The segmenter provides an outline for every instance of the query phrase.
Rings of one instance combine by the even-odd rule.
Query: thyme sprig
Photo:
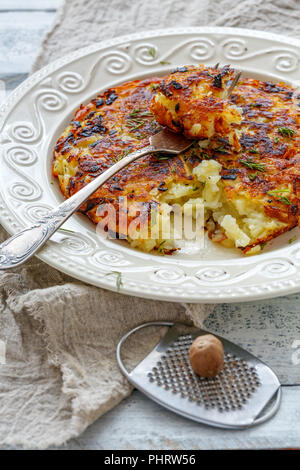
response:
[[[128,149],[124,150],[116,156],[112,158],[112,161],[115,163],[119,162],[122,159],[127,156],[130,152],[130,151],[131,150]]]
[[[255,173],[248,174],[249,179],[252,181],[254,181],[258,175],[258,172],[253,172]]]
[[[160,254],[165,255],[164,247],[163,246],[166,241],[167,240],[164,240],[159,244],[158,249],[158,253],[162,253]]]
[[[268,191],[267,194],[276,198],[277,197],[283,203],[287,205],[291,205],[292,204],[290,200],[289,200],[287,196],[281,196],[282,193],[290,193],[290,189],[284,188],[277,190]]]
[[[148,50],[148,54],[153,58],[157,57],[156,56],[156,51],[154,47],[150,47]]]
[[[122,285],[123,285],[122,278],[122,273],[118,271],[112,271],[107,273],[106,272],[105,276],[115,275],[116,277],[116,282],[117,292],[119,292]]]
[[[278,129],[277,129],[280,134],[285,137],[292,137],[295,133],[296,132],[292,129],[288,127],[278,127]]]
[[[268,191],[267,195],[268,194],[272,196],[276,196],[277,194],[286,193],[290,193],[290,190],[286,188],[282,188],[284,189],[274,190]]]
[[[224,154],[230,154],[230,151],[223,145],[219,146],[219,147],[212,149],[216,152]]]
[[[258,163],[250,159],[243,159],[245,160],[240,160],[240,163],[244,166],[248,168],[252,169],[262,172],[266,171],[265,170],[265,165],[261,163]]]
[[[66,232],[71,233],[75,233],[75,231],[69,229],[61,228],[60,229],[60,230]]]
[[[153,116],[152,113],[146,110],[142,110],[141,108],[135,108],[128,116],[127,120],[127,124],[131,131],[135,131],[137,130],[144,125],[145,125],[148,120],[147,118],[152,117],[153,120]]]

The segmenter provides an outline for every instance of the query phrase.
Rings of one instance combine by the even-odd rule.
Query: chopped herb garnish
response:
[[[287,127],[278,127],[278,132],[283,136],[288,137],[292,137],[295,133],[296,132],[292,129]]]
[[[288,240],[289,245],[290,244],[291,244],[295,241],[296,241],[297,236],[296,238],[296,236],[293,237]]]
[[[161,62],[160,60],[160,64],[163,65],[168,65],[172,63],[169,61],[162,60]]]
[[[152,84],[152,89],[155,90],[158,88],[159,88],[160,85],[158,84]]]
[[[260,245],[262,251],[264,249],[267,244],[266,242],[262,242]]]
[[[147,134],[143,133],[145,134],[138,134],[136,135],[136,139],[141,140],[147,137]]]
[[[258,172],[256,172],[254,173],[248,174],[249,179],[252,181],[254,181],[258,175]]]
[[[279,139],[280,138],[276,137],[275,136],[274,141],[275,144],[278,143]]]
[[[263,164],[258,163],[253,161],[249,159],[244,159],[246,160],[240,160],[240,163],[246,167],[252,169],[254,169],[258,171],[264,172],[265,170],[265,165]]]
[[[290,200],[285,196],[282,196],[280,199],[281,202],[287,205],[291,205],[292,204]]]
[[[220,146],[214,149],[212,149],[216,152],[225,154],[229,154],[230,152],[226,149],[224,145],[222,146]]]
[[[209,159],[210,157],[207,153],[203,152],[202,153],[201,151],[200,156],[205,159]]]
[[[287,193],[290,193],[290,190],[286,188],[282,188],[284,189],[276,190],[269,191],[266,193],[272,196],[276,196],[278,194],[285,193],[289,192]]]
[[[170,160],[168,159],[173,158],[173,156],[172,155],[164,154],[159,154],[159,153],[155,155],[158,160]]]
[[[164,247],[162,245],[167,241],[165,240],[164,240],[159,244],[158,249],[158,253],[161,253],[163,255],[165,254]]]
[[[125,157],[130,153],[130,150],[126,149],[128,150],[124,150],[119,154],[115,157],[112,158],[112,161],[116,163]]]
[[[140,117],[143,116],[153,116],[152,113],[146,110],[142,110],[141,108],[135,108],[129,115],[129,117],[134,118],[136,116]]]
[[[105,274],[105,276],[114,275],[116,276],[116,283],[117,291],[119,292],[122,285],[123,285],[122,278],[122,273],[118,271],[112,271],[110,272]]]
[[[148,52],[151,57],[155,58],[156,54],[156,50],[152,47],[148,49]]]
[[[153,118],[153,117],[152,113],[146,110],[142,110],[141,108],[135,108],[128,116],[127,120],[127,124],[131,131],[134,131],[146,124],[148,116]]]
[[[258,149],[254,148],[247,150],[251,153],[255,154],[259,154],[260,153]]]
[[[63,231],[71,233],[76,233],[72,230],[67,229],[63,228],[60,228],[61,231]]]
[[[278,190],[273,190],[266,193],[269,195],[275,197],[283,193],[290,193],[290,190],[286,188],[285,188]],[[279,199],[281,202],[287,205],[291,205],[291,201],[285,196],[280,196]]]

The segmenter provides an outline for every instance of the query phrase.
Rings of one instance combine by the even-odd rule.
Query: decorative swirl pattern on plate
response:
[[[117,50],[113,50],[108,53],[101,54],[97,59],[93,66],[89,72],[88,77],[85,82],[83,88],[86,88],[89,84],[91,80],[96,74],[99,69],[100,65],[103,65],[104,70],[114,75],[118,75],[127,73],[130,69],[132,64],[132,58],[126,53],[122,51]]]
[[[107,71],[114,75],[119,75],[125,73],[129,71],[132,64],[132,60],[130,56],[127,54],[123,52],[119,51],[115,50],[117,51],[112,51],[112,53],[108,54],[102,56],[104,67]]]
[[[59,232],[64,235],[59,242],[59,249],[67,254],[74,255],[91,255],[95,249],[95,245],[93,241],[81,234],[75,233],[74,234],[70,233],[63,232]]]
[[[289,72],[297,70],[297,69],[299,65],[299,59],[300,59],[299,55],[295,52],[291,50],[287,50],[283,52],[282,53],[278,54],[274,57],[274,61],[275,69],[280,71],[281,72]]]
[[[79,73],[70,71],[66,71],[59,74],[56,79],[58,87],[64,91],[66,93],[78,93],[82,91],[85,87],[86,86],[84,82],[83,78]]]
[[[9,163],[14,164],[20,166],[29,166],[33,164],[37,161],[37,155],[35,151],[31,148],[27,146],[21,145],[10,146],[6,151],[5,158],[8,164]],[[14,168],[15,170],[15,165]]]
[[[45,217],[49,212],[52,208],[49,205],[45,204],[40,203],[36,204],[31,204],[25,207],[24,214],[25,216],[29,221],[34,223],[39,221],[40,219]]]
[[[21,121],[12,124],[9,130],[9,134],[12,139],[18,142],[27,143],[29,144],[37,141],[39,137],[40,131],[35,128],[31,122],[26,121]]]
[[[36,108],[36,112],[38,113],[38,106],[40,105],[44,110],[52,112],[57,112],[62,110],[66,106],[67,102],[65,95],[57,90],[53,89],[43,90],[38,92],[36,96],[35,104]]]
[[[36,200],[40,198],[42,192],[41,188],[37,184],[32,181],[24,181],[20,182],[12,183],[10,187],[8,189],[11,195],[12,196],[17,199],[22,201],[25,200]],[[22,176],[27,179],[29,179],[28,177]]]
[[[154,272],[150,274],[151,279],[155,279],[156,281],[165,282],[176,282],[183,281],[186,275],[185,273],[182,269],[178,268],[174,268],[170,269],[166,268],[159,268],[154,271]]]
[[[94,255],[91,259],[91,262],[95,265],[105,266],[118,267],[127,266],[131,264],[128,260],[125,259],[124,255],[117,251],[99,250]]]
[[[215,44],[212,40],[205,38],[201,38],[193,43],[189,46],[188,51],[189,57],[197,62],[208,60],[212,58],[215,53]]]
[[[260,268],[261,272],[264,276],[275,278],[282,277],[289,275],[290,275],[296,272],[296,268],[295,266],[291,261],[282,259],[273,259],[265,263],[263,263]]]
[[[255,52],[248,52],[249,43],[242,39],[235,38],[231,38],[226,40],[222,43],[223,53],[225,58],[231,61],[243,61],[248,59],[266,55],[274,53],[275,55],[273,61],[275,69],[281,72],[291,72],[296,70],[298,66],[300,57],[296,50],[278,47],[272,47],[265,49],[256,50]]]
[[[231,277],[229,273],[222,268],[216,267],[212,267],[208,268],[204,268],[198,271],[195,275],[196,278],[202,281],[209,282],[213,282],[213,283],[225,281]]]
[[[208,60],[208,59],[212,58],[215,53],[215,44],[213,40],[200,37],[199,39],[185,40],[164,54],[160,54],[159,49],[155,44],[150,42],[138,44],[133,50],[133,55],[136,62],[142,65],[149,66],[156,65],[170,58],[176,59],[176,53],[187,47],[187,54],[189,58],[196,62]]]
[[[231,38],[226,40],[221,44],[224,57],[227,59],[232,60],[242,60],[246,58],[248,49],[246,41],[242,39],[235,38]]]
[[[157,63],[158,49],[156,45],[152,43],[142,43],[134,47],[133,54],[136,61],[137,62],[144,65],[148,65],[150,64]]]
[[[55,112],[61,111],[66,106],[67,102],[65,95],[54,89],[47,89],[45,90],[41,90],[36,93],[34,100],[34,118],[36,122],[36,126],[34,126],[32,122],[24,121],[13,123],[10,128],[10,137],[17,142],[28,144],[35,143],[41,138],[43,126],[43,120],[40,111],[40,107],[46,111]]]
[[[82,92],[83,90],[87,88],[93,78],[99,70],[100,67],[111,74],[116,75],[127,73],[129,71],[132,64],[132,58],[126,53],[119,50],[115,50],[101,54],[97,59],[89,71],[85,81],[79,73],[71,71],[66,71],[59,74],[56,78],[57,85],[66,93],[70,93],[73,94]]]
[[[37,159],[37,155],[33,149],[22,145],[16,145],[8,148],[4,148],[3,157],[4,155],[4,160],[10,168],[14,170],[18,175],[22,177],[22,181],[14,182],[8,186],[8,190],[13,197],[19,200],[35,200],[40,198],[42,194],[42,190],[38,183],[37,183],[28,175],[19,168],[19,166],[29,166],[35,163]]]

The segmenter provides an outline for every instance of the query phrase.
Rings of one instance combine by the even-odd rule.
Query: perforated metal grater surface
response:
[[[193,329],[189,334],[181,332],[188,327],[178,324],[174,325],[166,322],[157,322],[141,325],[125,335],[120,341],[117,351],[117,358],[122,371],[133,385],[155,401],[173,411],[196,421],[224,428],[244,428],[264,421],[272,416],[278,408],[280,401],[280,383],[272,370],[258,359],[232,343],[219,337],[223,344],[224,350],[224,367],[222,371],[217,377],[209,379],[199,377],[194,373],[189,360],[189,347],[196,337],[207,333],[206,331]],[[138,365],[134,370],[129,373],[124,366],[120,354],[122,345],[127,338],[136,331],[147,326],[171,326],[168,332],[153,350]]]

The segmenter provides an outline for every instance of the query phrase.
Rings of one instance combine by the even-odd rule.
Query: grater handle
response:
[[[268,420],[278,411],[281,401],[282,394],[282,390],[281,386],[280,386],[275,393],[271,399],[271,401],[275,394],[276,394],[276,396],[275,401],[268,412],[263,413],[261,417],[255,418],[254,422],[253,420],[253,425],[256,425],[261,424]]]
[[[124,343],[131,335],[143,328],[153,326],[166,326],[171,327],[175,324],[172,322],[166,322],[160,321],[162,322],[148,322],[140,325],[135,328],[124,335],[119,342],[117,346],[116,352],[116,356],[118,364],[120,368],[124,375],[128,378],[129,373],[128,372],[122,360],[121,355],[121,350]]]

